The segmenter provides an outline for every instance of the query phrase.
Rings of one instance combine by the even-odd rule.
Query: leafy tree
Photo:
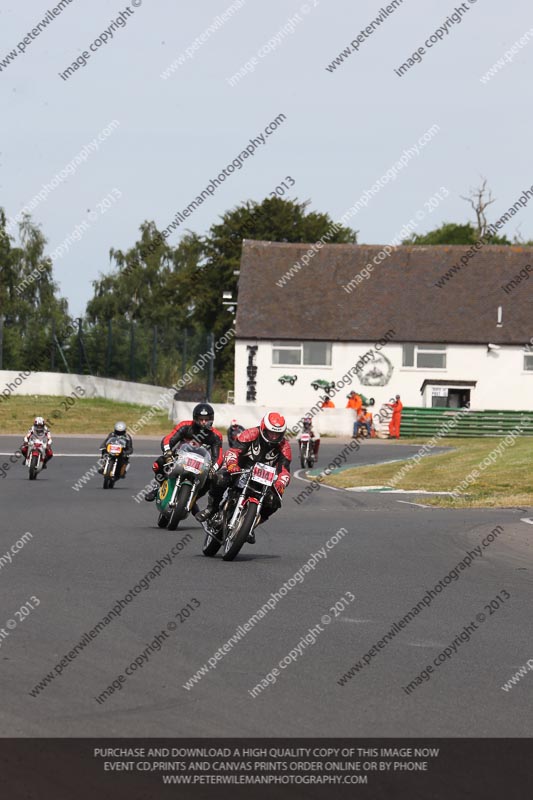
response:
[[[479,238],[479,234],[475,227],[470,223],[463,224],[451,223],[445,223],[437,228],[424,234],[413,234],[402,242],[402,244],[409,245],[473,245]],[[491,235],[487,237],[487,243],[501,245],[510,245],[513,243],[504,236]]]
[[[168,245],[152,222],[144,222],[140,227],[141,238],[128,251],[110,250],[110,257],[115,269],[93,283],[94,295],[87,307],[89,350],[99,372],[117,377],[131,377],[131,326],[135,324],[135,352],[138,378],[168,384],[175,382],[199,354],[206,351],[208,332],[219,338],[232,326],[232,317],[222,304],[222,291],[232,291],[236,297],[238,279],[233,273],[239,269],[243,239],[289,242],[315,242],[329,231],[332,221],[327,214],[306,211],[308,203],[271,198],[260,202],[248,201],[225,213],[203,238],[189,231],[174,248]],[[217,354],[215,365],[221,399],[225,399],[224,390],[232,386],[234,346],[230,344]],[[332,242],[356,242],[356,233],[348,228],[340,228],[328,240]],[[109,324],[115,332],[112,356],[101,344],[108,339]],[[155,369],[150,356],[156,337],[162,354]],[[196,388],[205,387],[205,373],[198,377]]]
[[[486,213],[487,207],[495,202],[491,190],[487,188],[487,181],[484,177],[481,185],[474,189],[470,189],[467,197],[461,196],[462,199],[468,202],[475,214],[476,224],[443,223],[440,227],[421,235],[412,234],[408,239],[404,240],[402,244],[413,245],[474,245],[482,236],[486,241],[486,243],[496,245],[510,245],[517,242],[512,242],[505,236],[487,235],[488,223]]]
[[[66,299],[58,297],[58,288],[53,280],[51,260],[45,255],[46,239],[40,230],[26,214],[19,225],[20,244],[16,247],[14,237],[7,233],[5,212],[0,207],[0,313],[4,318],[3,366],[7,369],[40,369],[44,371],[50,369],[54,348],[53,335],[64,343],[72,328]]]
[[[298,243],[313,243],[329,232],[333,221],[328,214],[306,211],[309,203],[267,197],[263,202],[248,201],[225,213],[219,223],[213,225],[204,240],[205,264],[201,270],[199,281],[200,285],[195,297],[194,318],[207,328],[212,329],[217,339],[231,327],[232,318],[222,303],[222,291],[230,291],[237,300],[238,277],[233,273],[239,269],[243,239]],[[224,384],[228,388],[232,386],[234,346],[227,346],[217,357],[217,373],[225,373]],[[339,228],[327,241],[333,243],[356,243],[356,232],[348,228]]]
[[[202,256],[203,244],[195,234],[187,233],[174,249],[166,243],[153,222],[144,222],[140,227],[140,239],[127,251],[110,249],[110,260],[114,265],[114,270],[93,282],[94,295],[87,305],[87,339],[91,365],[98,373],[125,379],[149,380],[160,384],[171,384],[176,381],[198,353],[206,349],[206,339],[201,344],[196,341],[192,315],[194,288],[193,277]],[[188,353],[184,353],[184,338],[187,342]]]

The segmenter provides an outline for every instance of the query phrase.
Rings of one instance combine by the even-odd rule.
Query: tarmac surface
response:
[[[71,487],[95,465],[100,437],[55,437],[55,459],[32,483],[20,463],[11,464],[0,484],[2,519],[0,535],[0,581],[3,601],[0,622],[0,665],[3,690],[0,730],[2,736],[413,736],[530,737],[532,719],[523,709],[531,694],[532,673],[507,692],[500,688],[531,656],[532,546],[531,509],[455,510],[426,508],[416,496],[356,493],[322,487],[298,505],[294,499],[306,486],[297,464],[281,510],[257,531],[257,545],[247,545],[233,563],[202,556],[203,531],[190,517],[173,533],[156,527],[156,506],[133,498],[151,479],[150,457],[160,452],[158,439],[139,438],[128,476],[111,491],[103,491],[101,476],[92,476],[77,490]],[[380,463],[415,453],[419,446],[370,441],[348,456],[350,463]],[[481,550],[403,626],[392,627],[478,546]],[[318,466],[325,467],[346,445],[343,440],[323,439]],[[449,646],[452,652],[409,692],[403,690]],[[21,438],[2,435],[0,464],[8,462]],[[124,601],[118,617],[107,613],[148,575],[143,587]],[[341,685],[337,682],[367,653],[366,663]],[[474,621],[476,628],[454,648],[449,645]],[[481,543],[497,526],[502,526],[484,548]],[[104,617],[108,620],[95,635],[87,636]],[[272,607],[248,622],[270,599]]]

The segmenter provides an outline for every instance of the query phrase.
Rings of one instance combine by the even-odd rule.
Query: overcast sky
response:
[[[311,200],[311,207],[338,219],[434,125],[440,126],[430,142],[371,197],[367,205],[351,221],[362,243],[387,243],[410,218],[417,218],[420,233],[446,221],[466,221],[471,215],[461,196],[486,177],[496,199],[489,217],[496,220],[532,184],[530,79],[533,60],[533,12],[528,0],[466,0],[462,2],[402,0],[334,71],[325,69],[381,12],[387,0],[203,0],[197,4],[167,0],[131,0],[129,7],[107,0],[72,0],[36,37],[23,40],[57,3],[4,0],[0,8],[0,83],[2,93],[0,147],[0,204],[12,218],[115,119],[119,123],[91,154],[41,200],[32,214],[48,239],[49,253],[67,240],[69,250],[55,262],[55,276],[73,314],[81,314],[92,293],[92,281],[109,268],[109,247],[126,248],[134,244],[140,223],[147,218],[163,229],[280,113],[287,118],[187,220],[187,227],[202,234],[228,209],[247,199],[262,200],[289,175],[296,182],[287,197]],[[533,238],[532,202],[506,226],[505,234]],[[531,29],[531,36],[485,84],[479,79]],[[204,41],[165,80],[160,76],[205,31]],[[126,24],[108,32],[114,36],[91,52],[90,46],[122,12]],[[65,81],[59,75],[86,51],[89,60]],[[425,52],[399,77],[395,72],[421,45]],[[209,33],[214,19],[232,5],[237,11]],[[250,71],[232,87],[228,81],[248,62]],[[85,220],[85,229],[79,242],[70,235]],[[442,32],[430,49],[423,44],[444,25]],[[182,224],[167,241],[175,245],[184,231]],[[457,7],[462,7],[460,23],[449,19]],[[4,61],[13,49],[18,57]]]

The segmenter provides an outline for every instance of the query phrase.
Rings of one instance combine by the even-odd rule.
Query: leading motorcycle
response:
[[[230,561],[235,558],[260,520],[262,506],[268,489],[273,486],[276,479],[275,467],[259,462],[235,474],[236,481],[226,489],[217,512],[210,520],[203,524],[206,535],[203,547],[204,556],[213,557],[223,546],[223,560]]]
[[[178,527],[179,522],[187,517],[194,505],[209,475],[212,460],[211,455],[205,448],[191,443],[184,443],[170,459],[164,468],[167,477],[161,484],[156,497],[156,505],[159,512],[158,527],[174,530]]]

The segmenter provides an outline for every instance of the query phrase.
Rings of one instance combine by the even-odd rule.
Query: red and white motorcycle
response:
[[[261,510],[266,493],[276,480],[276,471],[274,467],[259,462],[235,475],[237,479],[225,492],[218,511],[209,523],[203,525],[206,535],[203,548],[204,555],[213,556],[223,547],[223,560],[230,561],[234,559],[260,520]]]
[[[313,467],[315,461],[314,448],[314,439],[308,432],[302,432],[299,437],[298,442],[299,442],[301,467],[304,469]]]
[[[25,464],[29,469],[29,479],[34,481],[42,468],[44,463],[47,444],[46,438],[42,438],[34,435],[29,439],[26,459]]]

